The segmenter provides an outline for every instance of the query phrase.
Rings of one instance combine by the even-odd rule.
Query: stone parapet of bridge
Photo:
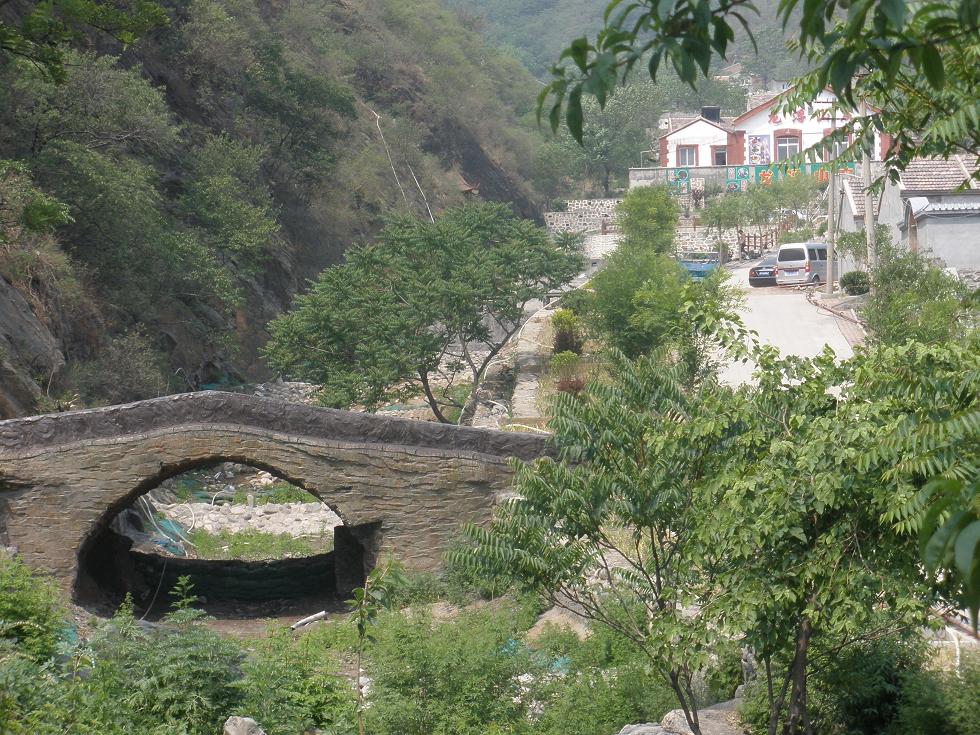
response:
[[[312,493],[332,507],[349,528],[378,528],[376,548],[367,549],[371,562],[388,553],[411,569],[430,570],[439,567],[444,551],[464,522],[487,523],[496,502],[509,494],[512,480],[511,459],[530,460],[551,453],[546,437],[407,420],[293,404],[235,393],[199,392],[91,410],[0,421],[0,543],[15,547],[29,566],[51,573],[68,589],[78,590],[80,568],[89,546],[119,511],[169,477],[214,462],[231,461],[264,469]]]

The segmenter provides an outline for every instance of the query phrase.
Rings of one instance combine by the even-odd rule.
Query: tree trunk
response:
[[[672,670],[669,674],[669,683],[677,698],[689,727],[694,735],[701,735],[699,720],[697,709],[693,700],[689,702],[684,690],[681,686],[678,674],[676,670]]]
[[[807,676],[808,648],[812,632],[812,624],[809,618],[805,617],[800,624],[797,635],[796,649],[790,673],[790,678],[792,686],[787,719],[783,729],[783,735],[795,735],[803,725],[808,731],[807,698]]]
[[[418,372],[426,399],[434,415],[439,422],[448,424],[451,423],[442,412],[429,384],[427,374],[421,370]]]

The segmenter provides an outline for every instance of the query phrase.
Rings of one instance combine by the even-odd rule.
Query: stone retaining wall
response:
[[[620,199],[569,200],[567,211],[559,212],[546,212],[544,216],[548,229],[552,232],[584,232],[601,231],[604,220],[609,228],[615,227],[616,214],[615,209]]]
[[[153,589],[172,590],[179,577],[186,575],[191,578],[194,594],[210,599],[231,599],[257,601],[288,599],[308,596],[337,594],[333,552],[303,558],[260,561],[185,559],[177,557],[165,557],[131,551],[134,571],[141,578],[140,585]]]

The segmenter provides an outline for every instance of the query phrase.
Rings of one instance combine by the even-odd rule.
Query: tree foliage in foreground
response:
[[[448,422],[447,410],[461,410],[469,403],[487,366],[523,322],[527,305],[570,281],[583,267],[573,244],[554,244],[546,231],[525,220],[517,219],[502,205],[474,204],[447,211],[432,224],[405,217],[392,220],[382,233],[377,244],[348,250],[344,264],[325,269],[307,294],[297,298],[293,310],[270,324],[271,337],[266,354],[271,365],[287,374],[324,385],[322,396],[326,404],[345,408],[356,403],[372,406],[422,392],[438,420]],[[467,376],[470,384],[460,391],[461,376]]]
[[[71,43],[82,38],[86,29],[105,33],[126,46],[154,28],[167,24],[168,18],[164,10],[156,3],[149,0],[137,0],[131,3],[108,2],[100,0],[50,0],[46,2],[30,2],[18,22],[0,22],[0,54],[23,58],[35,65],[50,79],[60,82],[65,80],[66,53]]]
[[[781,0],[778,11],[784,30],[798,31],[800,54],[814,66],[785,104],[791,107],[810,101],[828,86],[853,117],[836,136],[837,141],[858,130],[861,134],[856,145],[863,146],[874,132],[888,132],[895,140],[886,162],[898,170],[916,155],[949,155],[963,151],[976,155],[980,146],[980,102],[976,97],[980,43],[980,0],[955,0],[945,3],[912,3],[905,0],[831,0],[824,2]],[[563,121],[575,139],[582,140],[584,126],[583,97],[594,96],[601,107],[637,65],[643,65],[654,81],[669,64],[683,81],[693,86],[702,78],[710,76],[711,63],[725,59],[739,32],[751,37],[757,8],[748,0],[682,0],[671,2],[614,0],[606,5],[605,25],[591,42],[586,36],[575,40],[561,55],[573,63],[553,67],[553,80],[539,95],[539,115],[547,110],[550,126],[556,131]],[[855,114],[862,98],[879,109],[867,114]],[[810,150],[815,156],[823,144]]]
[[[980,373],[980,353],[975,342],[964,345],[881,347],[839,364],[829,352],[812,359],[777,359],[764,348],[755,350],[758,386],[733,390],[708,381],[688,385],[664,355],[617,362],[613,385],[591,384],[579,398],[560,396],[552,424],[561,458],[518,467],[516,494],[488,529],[467,529],[477,549],[469,558],[477,567],[507,573],[550,596],[555,604],[581,609],[589,619],[622,632],[641,647],[674,690],[697,732],[697,719],[689,684],[717,638],[734,635],[753,649],[764,670],[770,733],[809,731],[807,678],[817,668],[855,642],[924,624],[929,606],[947,598],[977,608],[975,542],[977,457],[980,453],[980,415],[976,378]],[[915,534],[934,525],[928,497],[936,477],[973,488],[973,499],[950,512],[938,538],[927,536],[937,567],[952,571],[962,561],[971,574],[928,579],[922,574]]]

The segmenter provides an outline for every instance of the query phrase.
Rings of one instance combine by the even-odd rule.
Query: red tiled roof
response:
[[[670,136],[690,126],[699,121],[705,122],[725,132],[733,132],[733,127],[730,121],[732,118],[722,118],[722,122],[718,122],[699,116],[688,120],[678,127],[674,127],[658,136],[658,139]]]
[[[839,178],[842,184],[845,194],[845,201],[849,206],[853,217],[863,219],[865,212],[865,202],[863,181],[861,176],[850,174],[841,174]],[[872,195],[872,205],[875,212],[879,211],[880,195],[875,191]],[[874,173],[875,177],[880,173]]]
[[[906,168],[899,175],[902,189],[906,191],[918,191],[949,192],[957,190],[977,169],[977,163],[969,164],[959,156],[948,159],[931,158],[913,159]],[[980,188],[980,183],[972,179],[968,188],[976,189]]]

